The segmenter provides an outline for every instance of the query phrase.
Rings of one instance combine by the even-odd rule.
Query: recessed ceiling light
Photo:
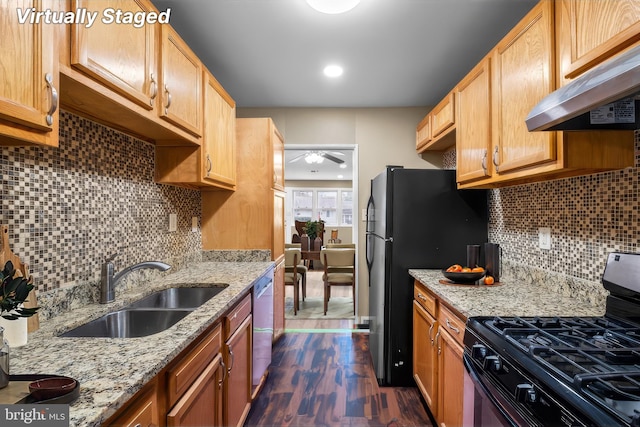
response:
[[[352,9],[356,7],[360,2],[360,0],[306,0],[309,5],[310,6],[317,11],[327,14],[338,14],[347,12]]]
[[[343,169],[347,168],[347,165],[343,163],[339,165],[339,168]]]
[[[341,175],[337,175],[338,179],[342,179],[344,176],[340,174]]]
[[[337,65],[329,65],[324,68],[323,72],[324,72],[325,76],[329,77],[333,77],[333,78],[341,76],[343,73],[343,69],[341,66]]]

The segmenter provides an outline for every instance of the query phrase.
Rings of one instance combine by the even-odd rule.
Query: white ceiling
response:
[[[310,8],[304,0],[151,0],[161,12],[171,7],[171,24],[241,107],[402,107],[435,105],[539,0],[364,0],[353,10],[341,15],[325,15]],[[323,66],[333,62],[341,64],[345,70],[340,78],[331,81],[322,75]]]
[[[351,181],[353,174],[353,150],[347,150],[326,148],[322,150],[336,158],[343,160],[343,164],[346,167],[341,169],[339,164],[326,158],[321,164],[307,164],[302,156],[309,152],[319,150],[309,149],[285,149],[285,178],[287,181],[294,180],[322,180]]]

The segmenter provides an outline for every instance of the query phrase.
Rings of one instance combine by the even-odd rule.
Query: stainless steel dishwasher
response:
[[[253,365],[252,386],[257,386],[271,362],[271,358],[273,337],[273,320],[274,316],[273,309],[273,269],[271,272],[259,279],[254,286],[253,295]]]

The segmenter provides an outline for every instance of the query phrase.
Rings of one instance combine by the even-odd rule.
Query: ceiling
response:
[[[453,87],[539,0],[364,0],[354,9],[342,15],[326,15],[311,9],[304,0],[151,0],[161,12],[171,7],[170,23],[237,102],[238,107],[395,107],[432,106],[441,100]],[[321,71],[330,63],[338,63],[344,67],[344,74],[338,78],[328,80]]]
[[[342,161],[345,168],[341,168],[339,164],[326,158],[321,164],[310,164],[305,161],[303,156],[308,153],[319,151],[312,149],[285,149],[285,178],[287,181],[294,180],[309,180],[318,181],[322,180],[347,181],[351,181],[353,174],[353,151],[340,149],[327,149],[321,150]]]

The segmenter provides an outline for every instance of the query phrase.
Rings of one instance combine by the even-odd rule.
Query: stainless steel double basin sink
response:
[[[60,335],[60,337],[92,337],[115,338],[132,338],[152,335],[163,331],[169,328],[226,288],[226,285],[213,287],[182,287],[170,288],[153,293],[117,311],[106,314],[99,318],[84,324]]]

